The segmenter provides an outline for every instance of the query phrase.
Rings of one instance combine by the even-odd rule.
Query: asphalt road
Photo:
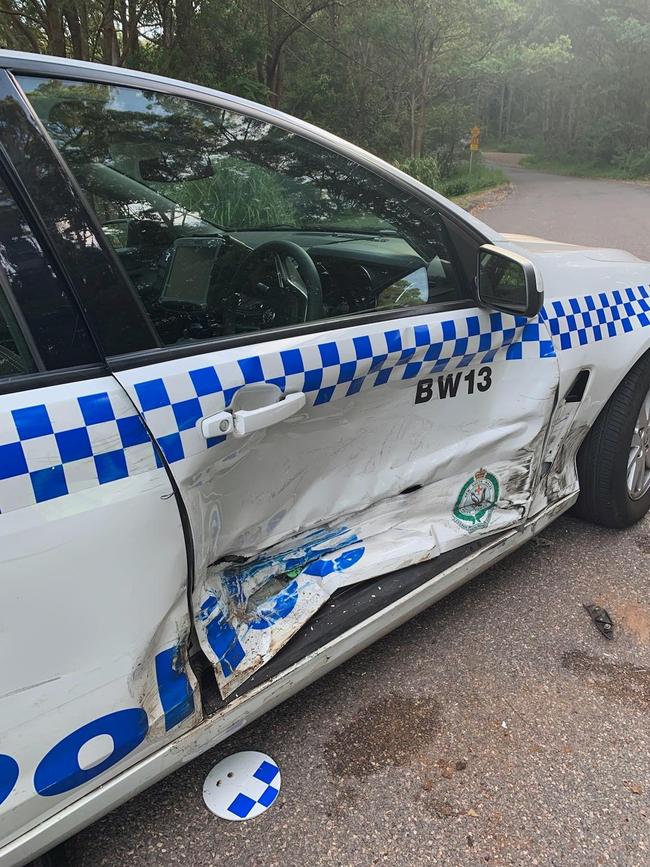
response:
[[[602,530],[565,516],[547,529],[541,537],[265,717],[71,840],[66,847],[70,867],[143,867],[147,865],[257,865],[290,867],[308,865],[451,865],[616,865],[636,867],[650,863],[650,520],[624,532]],[[566,179],[509,169],[517,188],[511,197],[480,217],[500,229],[623,247],[650,256],[650,190],[634,185]],[[267,751],[281,766],[283,785],[278,801],[266,814],[250,822],[228,823],[213,817],[203,806],[201,790],[206,772],[222,757],[241,748]],[[613,642],[600,636],[582,607],[594,600],[608,608],[616,624]]]
[[[520,154],[489,154],[489,161],[503,169],[514,185],[513,193],[494,208],[482,210],[478,216],[499,231],[503,231],[537,235],[544,238],[574,243],[627,250],[642,258],[650,258],[650,184],[564,177],[525,170],[517,166]]]

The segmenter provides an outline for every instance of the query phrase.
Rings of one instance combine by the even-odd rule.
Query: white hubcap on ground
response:
[[[281,785],[281,776],[278,766],[270,756],[254,751],[245,751],[230,755],[214,766],[207,776],[203,789],[203,796],[207,807],[218,817],[234,821],[240,821],[253,818],[264,812],[276,801]]]

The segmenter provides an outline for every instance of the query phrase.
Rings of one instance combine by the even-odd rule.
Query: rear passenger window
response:
[[[11,316],[10,298],[13,303],[13,310],[19,310],[34,342],[44,369],[54,370],[98,361],[97,351],[74,301],[69,297],[67,287],[57,270],[55,263],[35,233],[10,191],[5,180],[0,174],[0,281],[5,291],[4,304],[0,301],[0,345],[7,358],[0,365],[1,372],[26,373],[35,370],[34,364],[25,354],[25,345]]]
[[[36,370],[33,359],[14,316],[10,308],[6,297],[0,289],[0,378],[29,373]]]

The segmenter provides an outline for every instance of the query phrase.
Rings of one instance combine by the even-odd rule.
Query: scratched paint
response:
[[[347,516],[345,524],[321,527],[280,543],[252,558],[228,557],[209,567],[194,623],[202,645],[215,667],[216,678],[223,696],[229,695],[278,652],[338,589],[429,559],[468,541],[469,533],[461,528],[454,515],[454,504],[467,479],[459,475],[450,482],[432,482],[410,493],[385,500],[355,515]],[[522,522],[531,495],[534,475],[532,470],[538,451],[531,451],[516,464],[497,462],[488,469],[498,481],[499,499],[490,504],[489,532],[497,532]],[[504,428],[499,435],[506,436],[508,429]]]

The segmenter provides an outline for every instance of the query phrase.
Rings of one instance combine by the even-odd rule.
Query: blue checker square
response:
[[[354,361],[341,363],[338,378],[338,383],[350,382],[354,379],[356,371],[356,362]]]
[[[124,448],[145,443],[149,441],[149,436],[145,427],[139,416],[135,415],[117,419],[117,425],[122,444]]]
[[[355,348],[356,358],[359,359],[372,358],[373,352],[371,342],[369,336],[361,336],[353,338],[353,343]]]
[[[53,431],[50,419],[44,404],[11,411],[19,438],[25,440],[51,434]]]
[[[392,330],[384,333],[388,353],[401,352],[402,348],[402,342],[400,330]]]
[[[411,362],[405,366],[403,375],[402,379],[409,379],[417,377],[422,367],[422,362]]]
[[[222,390],[222,386],[216,371],[212,366],[190,371],[189,375],[195,390],[197,396],[204,396],[216,393]]]
[[[240,818],[246,818],[257,802],[243,793],[239,793],[227,809]]]
[[[94,460],[98,478],[100,485],[129,476],[125,456],[122,449],[100,454],[94,456]]]
[[[265,807],[270,807],[275,800],[278,794],[279,794],[279,790],[269,784],[266,789],[258,799],[258,803]]]
[[[355,379],[351,382],[349,387],[346,393],[346,396],[351,396],[358,393],[360,391],[365,378],[366,377],[360,377]]]
[[[456,325],[454,320],[446,320],[442,322],[442,326],[443,340],[455,340],[457,335],[456,334]]]
[[[92,456],[92,448],[86,427],[81,427],[57,433],[55,436],[60,456],[63,463],[67,463]]]
[[[492,332],[497,332],[503,330],[503,318],[501,312],[491,312],[490,315],[490,327]]]
[[[406,349],[403,349],[398,360],[396,362],[397,365],[404,365],[412,358],[416,351],[416,347],[410,347]]]
[[[162,379],[157,379],[137,384],[136,383],[135,388],[139,401],[144,412],[163,407],[168,406],[171,402],[164,383]]]
[[[424,359],[425,362],[439,359],[443,346],[443,344],[439,342],[437,343],[433,343],[427,350]]]
[[[375,380],[374,386],[378,386],[386,383],[389,379],[393,369],[389,367],[381,370],[378,373]]]
[[[203,414],[200,402],[198,398],[192,398],[187,400],[172,404],[172,408],[179,431],[191,429],[195,427],[197,421]]]
[[[279,771],[278,767],[270,762],[264,760],[260,765],[258,769],[254,772],[253,777],[265,783],[270,784],[277,775]]]
[[[68,489],[62,464],[57,466],[51,467],[31,472],[30,476],[36,502],[41,502],[56,498],[68,494]]]
[[[509,345],[506,352],[506,360],[522,359],[523,355],[522,350],[522,345],[520,342]]]
[[[485,352],[491,349],[492,338],[491,333],[481,333],[479,341],[479,352]]]
[[[453,352],[452,354],[454,357],[463,356],[467,353],[468,345],[468,338],[460,338],[455,341]]]
[[[324,367],[334,366],[340,364],[340,359],[337,344],[333,342],[322,344],[318,346],[322,363]]]
[[[535,323],[528,323],[524,326],[522,336],[522,340],[526,342],[539,340],[539,324]]]
[[[480,334],[480,324],[478,316],[471,316],[467,318],[467,322],[468,336],[476,336]]]
[[[302,355],[299,349],[293,349],[281,351],[280,355],[282,360],[285,375],[297,374],[304,372],[304,363]]]
[[[105,391],[97,394],[79,397],[78,402],[86,425],[90,425],[102,423],[114,420],[115,416],[109,396]]]
[[[0,479],[6,479],[27,474],[28,469],[22,446],[20,442],[15,442],[4,445],[0,445]]]
[[[245,656],[245,652],[238,638],[234,627],[223,616],[219,611],[206,628],[206,636],[211,647],[219,661],[224,677],[229,677]]]
[[[425,324],[421,324],[414,327],[414,333],[416,346],[427,346],[430,342],[430,334],[428,326]]]
[[[321,405],[326,403],[330,401],[333,395],[336,386],[331,386],[322,389],[318,391],[317,395],[314,401],[314,406]]]
[[[549,340],[541,340],[539,345],[540,349],[540,358],[548,358],[555,357],[555,352],[553,343]]]
[[[305,371],[303,390],[307,392],[312,391],[318,391],[322,385],[323,375],[323,370],[319,367],[318,369]]]
[[[243,375],[246,384],[254,383],[264,381],[265,378],[260,358],[255,356],[254,356],[238,360],[238,364]]]
[[[373,356],[371,365],[369,371],[371,374],[381,369],[383,365],[386,361],[388,357],[387,354],[380,354],[382,355]]]
[[[182,441],[179,433],[172,433],[170,434],[158,437],[157,441],[166,459],[170,463],[183,459],[185,456]]]

